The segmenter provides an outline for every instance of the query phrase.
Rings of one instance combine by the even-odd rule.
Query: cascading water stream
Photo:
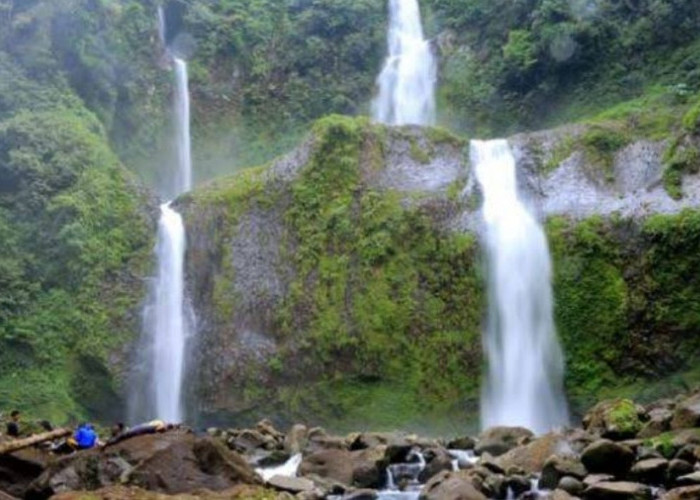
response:
[[[144,311],[145,332],[147,337],[149,357],[146,361],[149,393],[145,398],[135,398],[140,407],[131,409],[132,419],[136,414],[141,418],[156,418],[174,422],[183,422],[182,385],[185,366],[185,349],[192,321],[185,308],[184,262],[186,247],[186,234],[182,216],[172,208],[170,201],[162,205],[157,234],[156,257],[158,265],[158,275],[152,291],[151,298]],[[192,173],[190,127],[190,109],[187,65],[185,61],[170,54],[166,48],[166,54],[172,62],[176,76],[174,109],[175,121],[175,136],[177,155],[177,168],[173,175],[168,191],[174,197],[191,190]],[[158,29],[162,45],[166,46],[166,30],[163,9],[158,9]]]
[[[373,103],[373,116],[376,121],[392,125],[412,124],[417,125],[432,125],[435,117],[435,90],[437,65],[428,40],[424,39],[418,0],[389,0],[388,56],[377,81],[379,92]]]
[[[518,197],[515,160],[506,140],[471,141],[471,160],[484,195],[483,214],[486,227],[485,242],[488,257],[489,275],[489,325],[483,338],[488,362],[487,382],[482,393],[482,426],[486,428],[496,425],[520,425],[541,434],[568,422],[568,414],[562,387],[563,373],[563,357],[556,335],[553,319],[553,303],[551,287],[551,264],[548,246],[543,230]]]

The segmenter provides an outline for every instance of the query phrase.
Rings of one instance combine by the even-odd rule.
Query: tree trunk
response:
[[[39,434],[36,434],[26,438],[13,440],[1,443],[0,444],[0,454],[6,454],[26,448],[39,443],[64,437],[71,434],[72,430],[63,428]]]

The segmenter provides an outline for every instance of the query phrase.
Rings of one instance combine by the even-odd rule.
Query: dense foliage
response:
[[[0,398],[4,404],[28,410],[31,414],[60,421],[89,413],[113,415],[117,391],[115,376],[123,367],[114,359],[126,340],[133,338],[137,325],[135,315],[143,287],[138,277],[144,271],[150,254],[151,230],[146,208],[149,202],[136,187],[133,179],[110,149],[105,129],[97,116],[88,110],[52,58],[25,60],[28,51],[0,52]],[[4,48],[18,50],[16,34],[45,36],[41,26],[34,26],[26,1],[22,9],[14,10],[1,21],[17,23],[26,14],[24,31],[13,23],[10,30],[2,29]],[[38,50],[46,47],[33,42],[27,47]]]
[[[643,95],[653,85],[665,85],[682,94],[700,91],[700,59],[697,43],[700,30],[700,13],[692,2],[681,0],[641,0],[629,1],[605,0],[459,0],[439,1],[425,0],[434,13],[438,30],[447,30],[441,38],[442,58],[441,106],[446,121],[460,128],[487,134],[500,134],[572,120],[622,101]]]

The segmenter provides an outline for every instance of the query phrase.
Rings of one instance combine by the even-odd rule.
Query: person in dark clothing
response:
[[[6,430],[7,435],[15,438],[19,437],[20,432],[19,431],[19,424],[20,412],[17,410],[13,410],[10,415],[11,417],[11,421],[7,423]]]

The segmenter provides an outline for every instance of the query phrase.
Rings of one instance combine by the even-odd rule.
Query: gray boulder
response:
[[[628,447],[606,439],[602,439],[593,443],[585,448],[581,456],[581,460],[583,464],[590,473],[602,473],[611,474],[617,477],[624,476],[630,469],[634,462],[635,456],[633,451]]]

